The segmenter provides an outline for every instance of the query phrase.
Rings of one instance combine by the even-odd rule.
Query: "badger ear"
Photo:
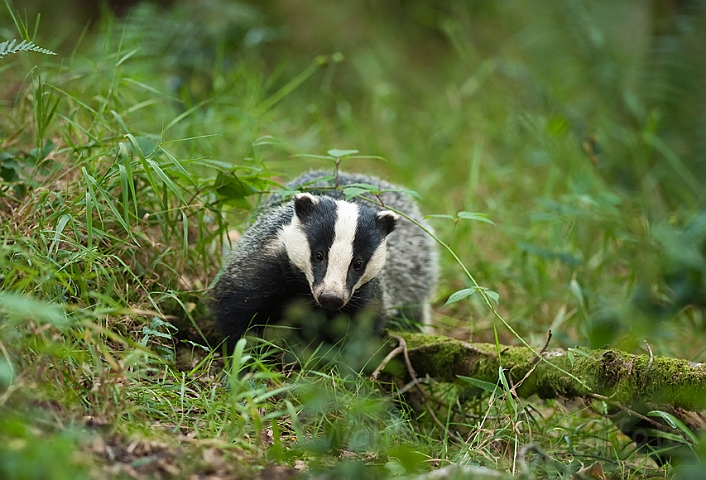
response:
[[[308,217],[313,211],[316,205],[319,201],[319,199],[312,195],[308,193],[300,193],[295,196],[294,203],[295,211],[297,216],[301,219]]]
[[[395,229],[399,216],[395,213],[389,210],[385,210],[377,213],[377,219],[379,224],[384,230],[386,235],[388,235]]]

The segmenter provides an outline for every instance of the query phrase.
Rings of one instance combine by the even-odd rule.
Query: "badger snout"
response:
[[[336,310],[340,309],[345,306],[347,302],[343,295],[333,292],[324,292],[316,298],[317,303],[322,307],[326,309],[332,310]]]

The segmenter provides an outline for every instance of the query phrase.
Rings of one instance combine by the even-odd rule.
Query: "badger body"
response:
[[[212,309],[219,327],[231,347],[252,326],[260,326],[281,321],[292,304],[303,301],[329,319],[342,315],[350,316],[353,322],[361,312],[369,312],[375,319],[374,329],[380,332],[389,317],[400,316],[422,324],[430,324],[429,300],[435,285],[437,273],[437,257],[433,239],[414,223],[388,209],[399,211],[429,229],[414,202],[396,186],[374,177],[340,172],[335,186],[330,173],[315,171],[304,174],[286,185],[288,190],[307,188],[306,192],[285,200],[280,194],[272,194],[264,203],[253,225],[246,230],[234,248],[212,292]],[[344,193],[334,186],[344,187],[353,184],[370,184],[384,193],[374,196],[367,193],[346,202]]]

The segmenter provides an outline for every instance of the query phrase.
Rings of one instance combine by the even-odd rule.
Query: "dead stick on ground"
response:
[[[649,423],[657,429],[668,432],[672,432],[676,429],[672,429],[650,418],[635,411],[616,402],[612,402],[609,397],[598,394],[593,393],[588,395],[596,399],[604,401],[613,405],[617,407],[625,412],[630,415],[641,419]]]
[[[511,388],[511,391],[514,396],[517,396],[516,390],[536,369],[541,357],[547,349],[549,344],[552,337],[552,331],[548,330],[547,338],[545,344],[541,350],[538,354],[532,361],[532,366],[528,372],[524,376],[520,381]]]
[[[653,352],[650,345],[649,344],[645,339],[644,342],[648,350],[649,354],[649,359],[647,368],[644,377],[642,384],[642,388],[643,390],[646,386],[648,381],[649,375],[649,373],[652,367],[654,359]]]
[[[421,385],[418,379],[415,371],[411,363],[407,349],[406,341],[398,335],[390,334],[390,336],[399,342],[399,346],[394,349],[383,361],[376,371],[370,377],[377,376],[384,366],[387,363],[395,356],[399,354],[399,350],[402,350],[408,373],[413,380],[409,383],[416,386],[424,399],[425,407],[427,411],[438,426],[447,433],[449,437],[462,444],[463,440],[451,431],[439,420],[434,411],[429,405],[429,399],[427,394]],[[411,385],[405,386],[408,389]]]
[[[394,349],[384,358],[380,364],[372,373],[370,377],[372,381],[376,380],[380,373],[389,362],[391,360],[400,353],[404,351],[403,343],[398,340],[399,345]]]

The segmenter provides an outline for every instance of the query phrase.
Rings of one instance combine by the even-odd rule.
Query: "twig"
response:
[[[630,354],[631,360],[629,364],[628,365],[628,373],[627,375],[628,377],[632,375],[634,364],[635,364],[636,356],[635,354]]]
[[[377,368],[373,371],[370,377],[370,381],[375,381],[381,372],[385,367],[389,361],[400,353],[404,351],[404,344],[400,343],[397,347],[390,352],[381,362]]]
[[[547,334],[547,338],[545,343],[543,347],[539,353],[533,360],[534,364],[538,363],[541,359],[541,355],[543,355],[546,351],[553,335],[551,330],[548,330]]]
[[[399,336],[394,334],[390,334],[390,338],[391,337],[399,341],[399,345],[403,351],[405,362],[409,373],[413,380],[415,380],[418,384],[417,376],[415,371],[411,364],[407,348],[406,342],[403,338]]]
[[[608,402],[622,410],[629,415],[634,416],[649,423],[658,429],[663,431],[670,432],[675,430],[660,423],[625,406],[619,403],[610,401],[610,398],[599,394],[592,393],[587,396],[600,400]]]
[[[460,344],[465,348],[473,352],[478,354],[483,355],[494,358],[497,358],[497,354],[494,352],[489,352],[476,347],[469,343],[468,342],[460,341]]]
[[[517,384],[512,386],[511,391],[514,396],[517,396],[516,389],[518,387],[534,372],[537,366],[543,355],[547,349],[549,344],[552,337],[552,331],[548,330],[547,338],[545,343],[543,347],[539,353],[533,358],[530,369],[524,376]]]
[[[373,194],[378,200],[382,208],[387,208],[382,198],[380,193],[376,193],[378,194]]]
[[[649,359],[647,368],[644,374],[643,382],[642,384],[642,388],[643,390],[646,386],[649,378],[649,373],[653,365],[654,358],[652,349],[647,340],[643,340],[648,350],[649,354]]]
[[[464,443],[462,439],[456,435],[441,422],[436,415],[433,410],[429,405],[429,397],[421,385],[418,379],[415,371],[410,361],[406,343],[402,337],[394,334],[390,334],[390,337],[394,338],[399,341],[399,345],[395,350],[402,348],[404,358],[408,373],[412,379],[411,383],[404,387],[408,390],[413,385],[415,385],[424,399],[425,407],[427,411],[438,426],[447,433],[449,437],[460,443]]]
[[[398,393],[401,395],[405,393],[410,390],[410,389],[416,385],[416,382],[413,380],[409,382],[401,388],[399,389]]]
[[[434,421],[441,429],[447,433],[449,437],[459,443],[464,443],[462,439],[455,434],[446,426],[439,420],[434,411],[428,404],[428,398],[424,405]],[[417,383],[419,389],[422,390],[420,385]]]
[[[580,399],[584,406],[596,414],[609,419],[612,421],[621,414],[621,411],[615,411],[615,413],[606,413],[601,411],[597,408],[591,403],[591,399],[582,397]]]
[[[340,177],[339,179],[340,167],[341,159],[336,157],[335,162],[335,187],[337,190],[340,186]]]

